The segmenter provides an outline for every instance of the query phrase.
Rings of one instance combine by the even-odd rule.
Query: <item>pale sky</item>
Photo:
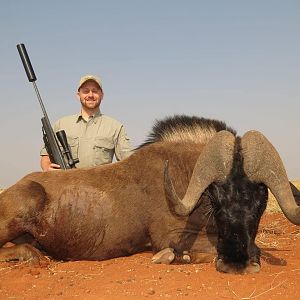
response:
[[[17,43],[25,44],[37,77],[37,85],[52,124],[62,116],[79,112],[79,104],[75,94],[80,76],[90,73],[101,77],[105,94],[101,109],[103,113],[115,118],[123,123],[134,147],[143,142],[155,120],[176,114],[184,114],[219,119],[236,129],[239,135],[253,129],[259,130],[267,136],[281,155],[290,179],[300,179],[300,153],[298,148],[300,144],[300,1],[258,0],[206,0],[154,0],[98,1],[94,0],[76,1],[31,1],[1,0],[0,21],[0,48],[1,118],[0,187],[8,187],[30,172],[39,170],[39,152],[42,145],[41,122],[42,113],[32,85],[27,79],[16,48]]]

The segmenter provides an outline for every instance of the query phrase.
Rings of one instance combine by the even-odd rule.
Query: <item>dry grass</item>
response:
[[[266,211],[269,213],[277,212],[281,212],[281,210],[274,196],[269,189],[269,196],[268,203]],[[290,181],[300,190],[300,180],[294,180]]]

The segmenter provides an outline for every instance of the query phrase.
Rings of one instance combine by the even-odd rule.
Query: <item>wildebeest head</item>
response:
[[[300,209],[295,202],[283,164],[276,150],[262,134],[256,131],[249,131],[241,138],[235,138],[232,133],[225,131],[220,131],[213,136],[201,153],[197,161],[185,195],[183,199],[179,198],[174,188],[168,172],[168,162],[165,166],[165,194],[171,210],[178,216],[187,216],[195,209],[201,196],[204,192],[209,195],[214,213],[214,217],[218,231],[218,242],[217,247],[218,257],[216,263],[217,270],[231,273],[258,272],[260,268],[259,259],[261,250],[254,244],[260,219],[266,207],[267,199],[267,187],[272,191],[286,217],[294,224],[300,224]]]

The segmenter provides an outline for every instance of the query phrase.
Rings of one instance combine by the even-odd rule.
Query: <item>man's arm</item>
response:
[[[128,157],[129,156],[133,153],[132,147],[130,141],[128,137],[125,129],[124,126],[122,126],[119,133],[116,144],[115,149],[115,154],[116,158],[118,161]]]

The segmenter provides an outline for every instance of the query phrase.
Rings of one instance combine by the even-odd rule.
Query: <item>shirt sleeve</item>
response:
[[[125,129],[124,126],[122,126],[119,133],[115,147],[115,155],[117,160],[119,161],[126,158],[130,156],[133,152],[130,141],[128,137]]]
[[[40,151],[40,156],[48,156],[47,149],[46,151],[45,145]]]

